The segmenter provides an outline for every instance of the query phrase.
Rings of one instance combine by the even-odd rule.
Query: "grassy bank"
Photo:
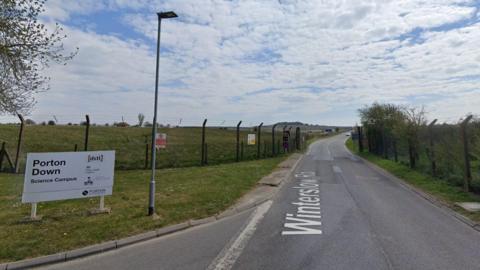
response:
[[[220,212],[232,204],[245,193],[250,190],[261,177],[271,172],[284,157],[269,159],[204,167],[181,168],[160,170],[157,174],[157,211],[161,218],[155,221],[146,216],[148,202],[148,181],[150,172],[142,170],[116,171],[113,195],[105,198],[106,206],[112,208],[112,213],[108,215],[87,216],[88,209],[98,207],[98,198],[39,203],[38,214],[44,216],[40,223],[20,223],[21,218],[29,215],[30,205],[21,204],[21,196],[23,185],[22,175],[0,174],[0,262],[12,261],[54,253],[87,245],[120,238],[168,225],[209,216]]]
[[[407,166],[393,161],[384,159],[373,154],[366,152],[359,153],[357,145],[356,146],[350,138],[346,143],[347,147],[354,153],[360,156],[386,170],[397,177],[402,179],[409,184],[418,188],[442,201],[453,209],[477,222],[480,222],[480,213],[470,213],[455,205],[456,202],[480,202],[480,197],[471,193],[464,192],[461,187],[455,186],[442,179],[435,178],[427,174],[411,169]]]

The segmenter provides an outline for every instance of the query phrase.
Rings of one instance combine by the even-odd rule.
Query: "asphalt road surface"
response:
[[[98,255],[61,264],[45,267],[49,269],[260,269],[364,269],[368,270],[379,269],[480,269],[480,233],[476,231],[393,180],[378,173],[350,154],[344,147],[345,134],[315,142],[297,168],[296,173],[284,186],[274,199],[254,209],[233,217],[157,239]]]

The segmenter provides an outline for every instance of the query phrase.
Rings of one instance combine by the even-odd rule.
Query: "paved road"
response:
[[[345,136],[341,135],[315,143],[299,165],[293,178],[285,185],[272,202],[268,202],[257,209],[212,224],[104,254],[54,266],[48,269],[254,269],[419,269],[480,269],[480,233],[474,230],[391,179],[379,174],[351,155],[344,147]]]

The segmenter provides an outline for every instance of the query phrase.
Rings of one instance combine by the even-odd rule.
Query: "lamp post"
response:
[[[156,66],[155,88],[154,111],[154,115],[152,129],[151,157],[151,166],[152,170],[151,175],[151,180],[149,186],[149,200],[148,215],[151,216],[155,214],[155,176],[156,154],[156,145],[155,145],[157,130],[157,112],[158,94],[159,72],[160,43],[161,23],[162,19],[166,19],[178,17],[176,13],[172,11],[167,12],[163,12],[157,13],[158,17],[157,49]]]

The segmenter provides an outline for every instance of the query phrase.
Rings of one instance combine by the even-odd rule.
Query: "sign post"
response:
[[[32,203],[31,206],[31,212],[30,219],[33,221],[37,220],[41,220],[41,216],[39,217],[37,217],[37,203]]]
[[[105,198],[104,196],[100,196],[99,208],[95,209],[91,209],[89,212],[89,214],[93,215],[97,214],[110,213],[111,211],[111,209],[109,208],[105,208],[104,198]]]
[[[92,213],[108,213],[109,209],[105,208],[104,201],[104,196],[112,194],[114,174],[115,151],[90,151],[88,152],[69,152],[47,153],[28,153],[25,172],[24,187],[22,197],[22,203],[32,203],[31,216],[31,220],[38,220],[37,211],[37,203],[39,202],[79,198],[100,197],[100,204],[99,209],[92,210]]]

